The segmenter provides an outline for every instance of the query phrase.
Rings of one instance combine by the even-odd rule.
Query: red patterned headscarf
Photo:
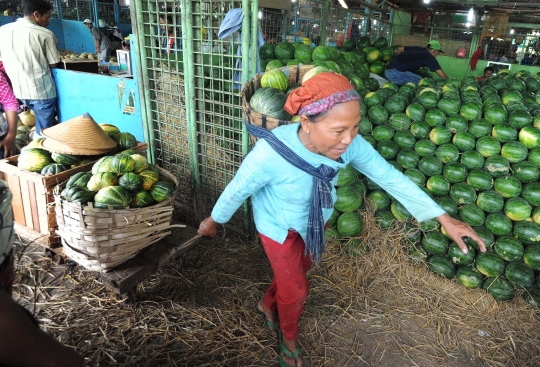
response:
[[[307,80],[301,87],[297,88],[290,93],[285,104],[285,110],[292,115],[303,115],[312,116],[329,110],[337,104],[352,101],[360,101],[360,97],[346,77],[341,75],[329,72],[325,72],[316,75]]]

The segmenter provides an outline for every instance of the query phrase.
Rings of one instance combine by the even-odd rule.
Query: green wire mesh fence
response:
[[[242,75],[241,48],[249,50],[249,39],[241,35],[250,35],[251,23],[223,39],[218,38],[220,26],[230,9],[243,9],[242,13],[249,13],[245,3],[230,1],[194,1],[179,3],[156,1],[138,0],[136,4],[140,54],[146,103],[146,127],[148,140],[153,142],[152,151],[157,163],[177,176],[180,184],[179,202],[195,210],[200,220],[209,215],[218,197],[236,172],[247,149],[247,139],[243,130],[240,90],[250,74]],[[246,203],[231,221],[232,226],[247,232],[251,221]]]

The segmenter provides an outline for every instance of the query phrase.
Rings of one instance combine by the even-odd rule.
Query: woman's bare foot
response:
[[[266,321],[270,331],[273,337],[277,338],[279,335],[277,320],[278,320],[277,316],[277,312],[270,311],[269,309],[265,307],[263,302],[261,299],[258,303],[258,307],[259,311],[265,315]]]
[[[298,341],[297,339],[289,341],[282,334],[281,342],[282,346],[287,349],[289,353],[284,352],[283,350],[280,350],[281,355],[283,360],[288,366],[293,367],[299,367],[303,366],[303,360],[302,355],[298,348]],[[296,358],[293,357],[296,356]]]

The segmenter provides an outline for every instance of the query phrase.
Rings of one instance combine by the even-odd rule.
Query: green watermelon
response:
[[[410,131],[413,136],[414,136],[418,139],[424,139],[428,137],[431,129],[429,125],[424,121],[415,121],[411,124]],[[540,163],[540,159],[539,157],[539,161]],[[540,158],[540,153],[539,156]]]
[[[96,208],[108,209],[110,205],[113,209],[125,209],[131,203],[131,198],[127,190],[118,186],[108,186],[99,190],[95,195],[94,200],[94,204]]]
[[[136,146],[137,145],[137,141],[135,137],[131,134],[127,132],[122,132],[114,136],[114,140],[118,143],[118,148],[121,150],[125,150],[130,149]]]
[[[524,263],[526,264],[534,270],[539,271],[540,271],[540,245],[531,245],[526,247],[524,252],[523,259]]]
[[[446,115],[441,111],[437,109],[431,109],[426,112],[425,116],[425,120],[428,124],[429,126],[434,127],[443,126],[445,123],[446,119]]]
[[[512,221],[505,215],[501,213],[490,213],[485,219],[485,224],[486,228],[492,232],[493,234],[498,236],[511,234],[512,228]]]
[[[84,204],[94,201],[95,192],[83,187],[72,186],[66,190],[64,196],[67,201],[72,202],[78,202]]]
[[[507,261],[514,261],[519,260],[523,257],[524,251],[524,247],[522,243],[517,239],[511,236],[499,236],[494,244],[494,249],[497,254],[502,258]]]
[[[61,172],[65,171],[70,168],[65,166],[66,165],[56,163],[52,163],[44,167],[43,168],[40,173],[45,176],[46,175],[55,175]]]
[[[516,128],[512,126],[505,124],[503,125],[497,125],[493,126],[492,132],[491,135],[502,143],[504,143],[516,140],[518,136],[518,132]]]
[[[415,137],[408,131],[396,131],[394,135],[392,140],[401,148],[413,148],[417,142]]]
[[[455,265],[448,258],[441,256],[432,256],[429,260],[429,266],[431,270],[436,274],[441,275],[445,277],[450,279],[454,277],[455,273]]]
[[[412,216],[406,209],[402,204],[397,201],[394,200],[390,205],[390,209],[392,213],[396,219],[405,221],[409,220],[413,217]]]
[[[293,45],[287,42],[283,42],[276,44],[274,48],[274,54],[276,58],[281,59],[293,59],[294,57],[295,47],[294,49]]]
[[[461,156],[460,161],[468,170],[480,169],[484,167],[485,160],[484,158],[479,152],[475,151],[464,151]]]
[[[347,237],[354,237],[359,235],[362,231],[363,227],[363,223],[360,216],[358,212],[347,212],[349,213],[344,213],[339,216],[337,222],[337,229],[342,236]]]
[[[448,250],[448,255],[452,262],[459,265],[468,265],[472,264],[475,260],[476,252],[472,246],[468,245],[467,246],[468,251],[466,255],[459,247],[457,243],[452,242]]]
[[[66,184],[66,188],[69,188],[73,186],[86,188],[88,182],[92,176],[90,173],[83,172],[79,172],[74,175],[70,178]]]
[[[538,167],[534,164],[530,162],[518,162],[513,165],[512,168],[515,177],[523,183],[535,183],[540,177],[540,171]]]
[[[492,155],[485,160],[484,167],[484,171],[491,175],[491,176],[495,178],[505,176],[509,173],[510,169],[510,164],[507,159],[499,155]]]
[[[443,171],[443,175],[452,183],[457,183],[465,181],[467,177],[468,172],[466,167],[462,164],[457,162],[449,162],[444,166]]]
[[[441,232],[437,231],[429,231],[424,234],[421,241],[423,247],[429,254],[436,255],[442,255],[446,254],[449,245],[448,240]]]
[[[513,233],[514,237],[521,241],[524,245],[535,245],[540,244],[540,225],[532,221],[521,221],[514,224]]]
[[[476,190],[471,186],[467,184],[462,182],[463,183],[457,183],[453,185],[450,190],[450,196],[456,203],[461,204],[471,204],[475,202],[477,198]]]
[[[459,155],[460,155],[459,151],[453,144],[447,143],[445,143],[440,145],[437,149],[435,153],[436,157],[440,159],[443,164],[446,164],[450,162],[455,162],[459,159]]]
[[[475,138],[479,138],[481,137],[490,135],[490,134],[492,130],[492,125],[484,119],[479,119],[474,121],[473,121],[469,124],[469,128],[468,130]]]
[[[336,184],[338,187],[343,186],[350,184],[356,180],[357,178],[357,171],[352,165],[348,165],[344,168],[339,170],[338,175],[337,183]]]
[[[497,277],[503,274],[505,269],[505,263],[503,259],[494,252],[489,251],[484,253],[480,252],[476,258],[476,267],[478,271],[488,277]]]
[[[390,140],[383,140],[385,141],[380,141],[377,145],[376,149],[381,155],[383,157],[386,159],[391,159],[395,158],[399,150],[399,148],[397,144]]]
[[[499,192],[504,198],[510,198],[518,196],[522,190],[522,185],[520,181],[516,178],[512,176],[505,176],[503,177],[499,177],[495,179],[494,183],[494,187],[495,191]]]
[[[457,278],[461,285],[467,288],[474,289],[481,287],[483,283],[483,278],[482,274],[478,272],[475,268],[462,267],[457,270],[456,274],[456,278]]]
[[[17,166],[22,169],[33,172],[40,172],[46,166],[50,164],[54,163],[49,152],[43,149],[37,148],[29,148],[23,150],[19,156],[17,162]]]
[[[466,183],[468,184],[476,190],[481,191],[490,190],[493,186],[494,182],[493,177],[486,173],[480,170],[471,170],[468,174],[466,179]]]
[[[484,222],[486,218],[483,210],[474,204],[467,204],[459,209],[459,216],[461,220],[467,223],[472,226],[481,226]]]
[[[486,279],[483,285],[483,289],[484,289],[493,296],[494,299],[501,301],[512,300],[515,296],[515,291],[512,284],[504,278],[498,277],[494,277],[496,278],[491,277],[491,278]]]
[[[138,192],[134,195],[131,203],[133,207],[138,208],[148,207],[153,205],[156,203],[155,201],[149,192],[144,190]]]
[[[424,107],[421,104],[417,103],[411,103],[406,109],[406,114],[411,120],[416,121],[420,121],[424,120],[424,118],[426,111]]]
[[[528,150],[526,146],[522,143],[518,141],[509,141],[502,146],[501,151],[501,156],[502,156],[512,163],[516,163],[522,161],[526,159],[528,155]]]
[[[287,121],[291,119],[291,117],[284,109],[284,107],[287,97],[281,90],[274,88],[259,88],[251,98],[249,103],[252,110],[259,113],[281,120]]]
[[[507,265],[505,272],[505,275],[508,281],[516,287],[521,288],[527,288],[531,287],[534,282],[534,271],[528,266],[522,262],[512,262]]]
[[[168,199],[173,195],[175,190],[174,183],[167,181],[156,181],[152,186],[149,191],[152,197],[155,201],[159,203],[164,201]]]
[[[540,131],[537,127],[531,126],[524,126],[519,132],[519,141],[525,145],[528,149],[532,149],[540,147]]]
[[[388,208],[390,205],[390,199],[388,195],[383,191],[379,190],[374,190],[376,191],[372,191],[365,197],[368,201],[375,209],[377,211]]]
[[[278,69],[273,69],[264,73],[260,81],[262,87],[268,88],[274,88],[280,90],[284,92],[288,89],[288,78],[282,70]]]
[[[435,200],[440,207],[453,218],[457,217],[459,213],[458,208],[458,207],[455,201],[448,196],[443,196],[435,199]]]
[[[77,164],[81,161],[81,156],[66,154],[59,153],[53,152],[52,154],[51,152],[51,157],[56,163],[61,164],[67,167],[70,167]]]
[[[487,213],[493,213],[498,212],[502,210],[504,206],[504,198],[500,194],[495,191],[491,190],[487,190],[479,193],[476,202],[478,206]]]
[[[434,128],[430,131],[429,138],[433,143],[439,145],[451,142],[452,137],[452,133],[451,132],[447,127],[443,126],[438,126]]]
[[[508,217],[513,221],[523,221],[530,217],[532,213],[532,206],[524,199],[518,197],[514,197],[507,200],[504,206],[504,214]]]
[[[457,115],[451,115],[447,117],[445,123],[446,127],[448,127],[453,134],[457,133],[458,132],[466,132],[468,129],[468,122],[465,118],[460,115],[455,114]]]

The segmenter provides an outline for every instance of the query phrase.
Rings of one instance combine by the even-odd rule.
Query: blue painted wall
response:
[[[87,27],[80,21],[69,20],[51,19],[49,26],[47,28],[53,32],[57,38],[58,42],[58,46],[60,50],[70,50],[76,53],[88,52],[95,53],[95,46],[91,35]],[[118,26],[122,35],[126,36],[131,33],[132,25],[120,24]],[[12,16],[0,16],[0,26],[12,22]]]
[[[64,49],[72,51],[76,53],[88,52],[93,53],[95,52],[95,47],[94,42],[89,30],[83,23],[79,21],[67,20],[63,20],[63,36],[65,40],[65,45]]]
[[[138,88],[138,80],[136,75],[132,78],[120,78],[109,76],[58,69],[53,69],[53,76],[57,85],[59,121],[64,121],[88,112],[97,123],[110,123],[115,125],[122,131],[131,133],[140,141],[144,141],[142,118]],[[127,101],[132,90],[134,97],[134,114],[124,114]],[[119,83],[125,83],[122,99],[119,99]],[[135,60],[134,36],[130,35],[132,46],[132,59]]]

